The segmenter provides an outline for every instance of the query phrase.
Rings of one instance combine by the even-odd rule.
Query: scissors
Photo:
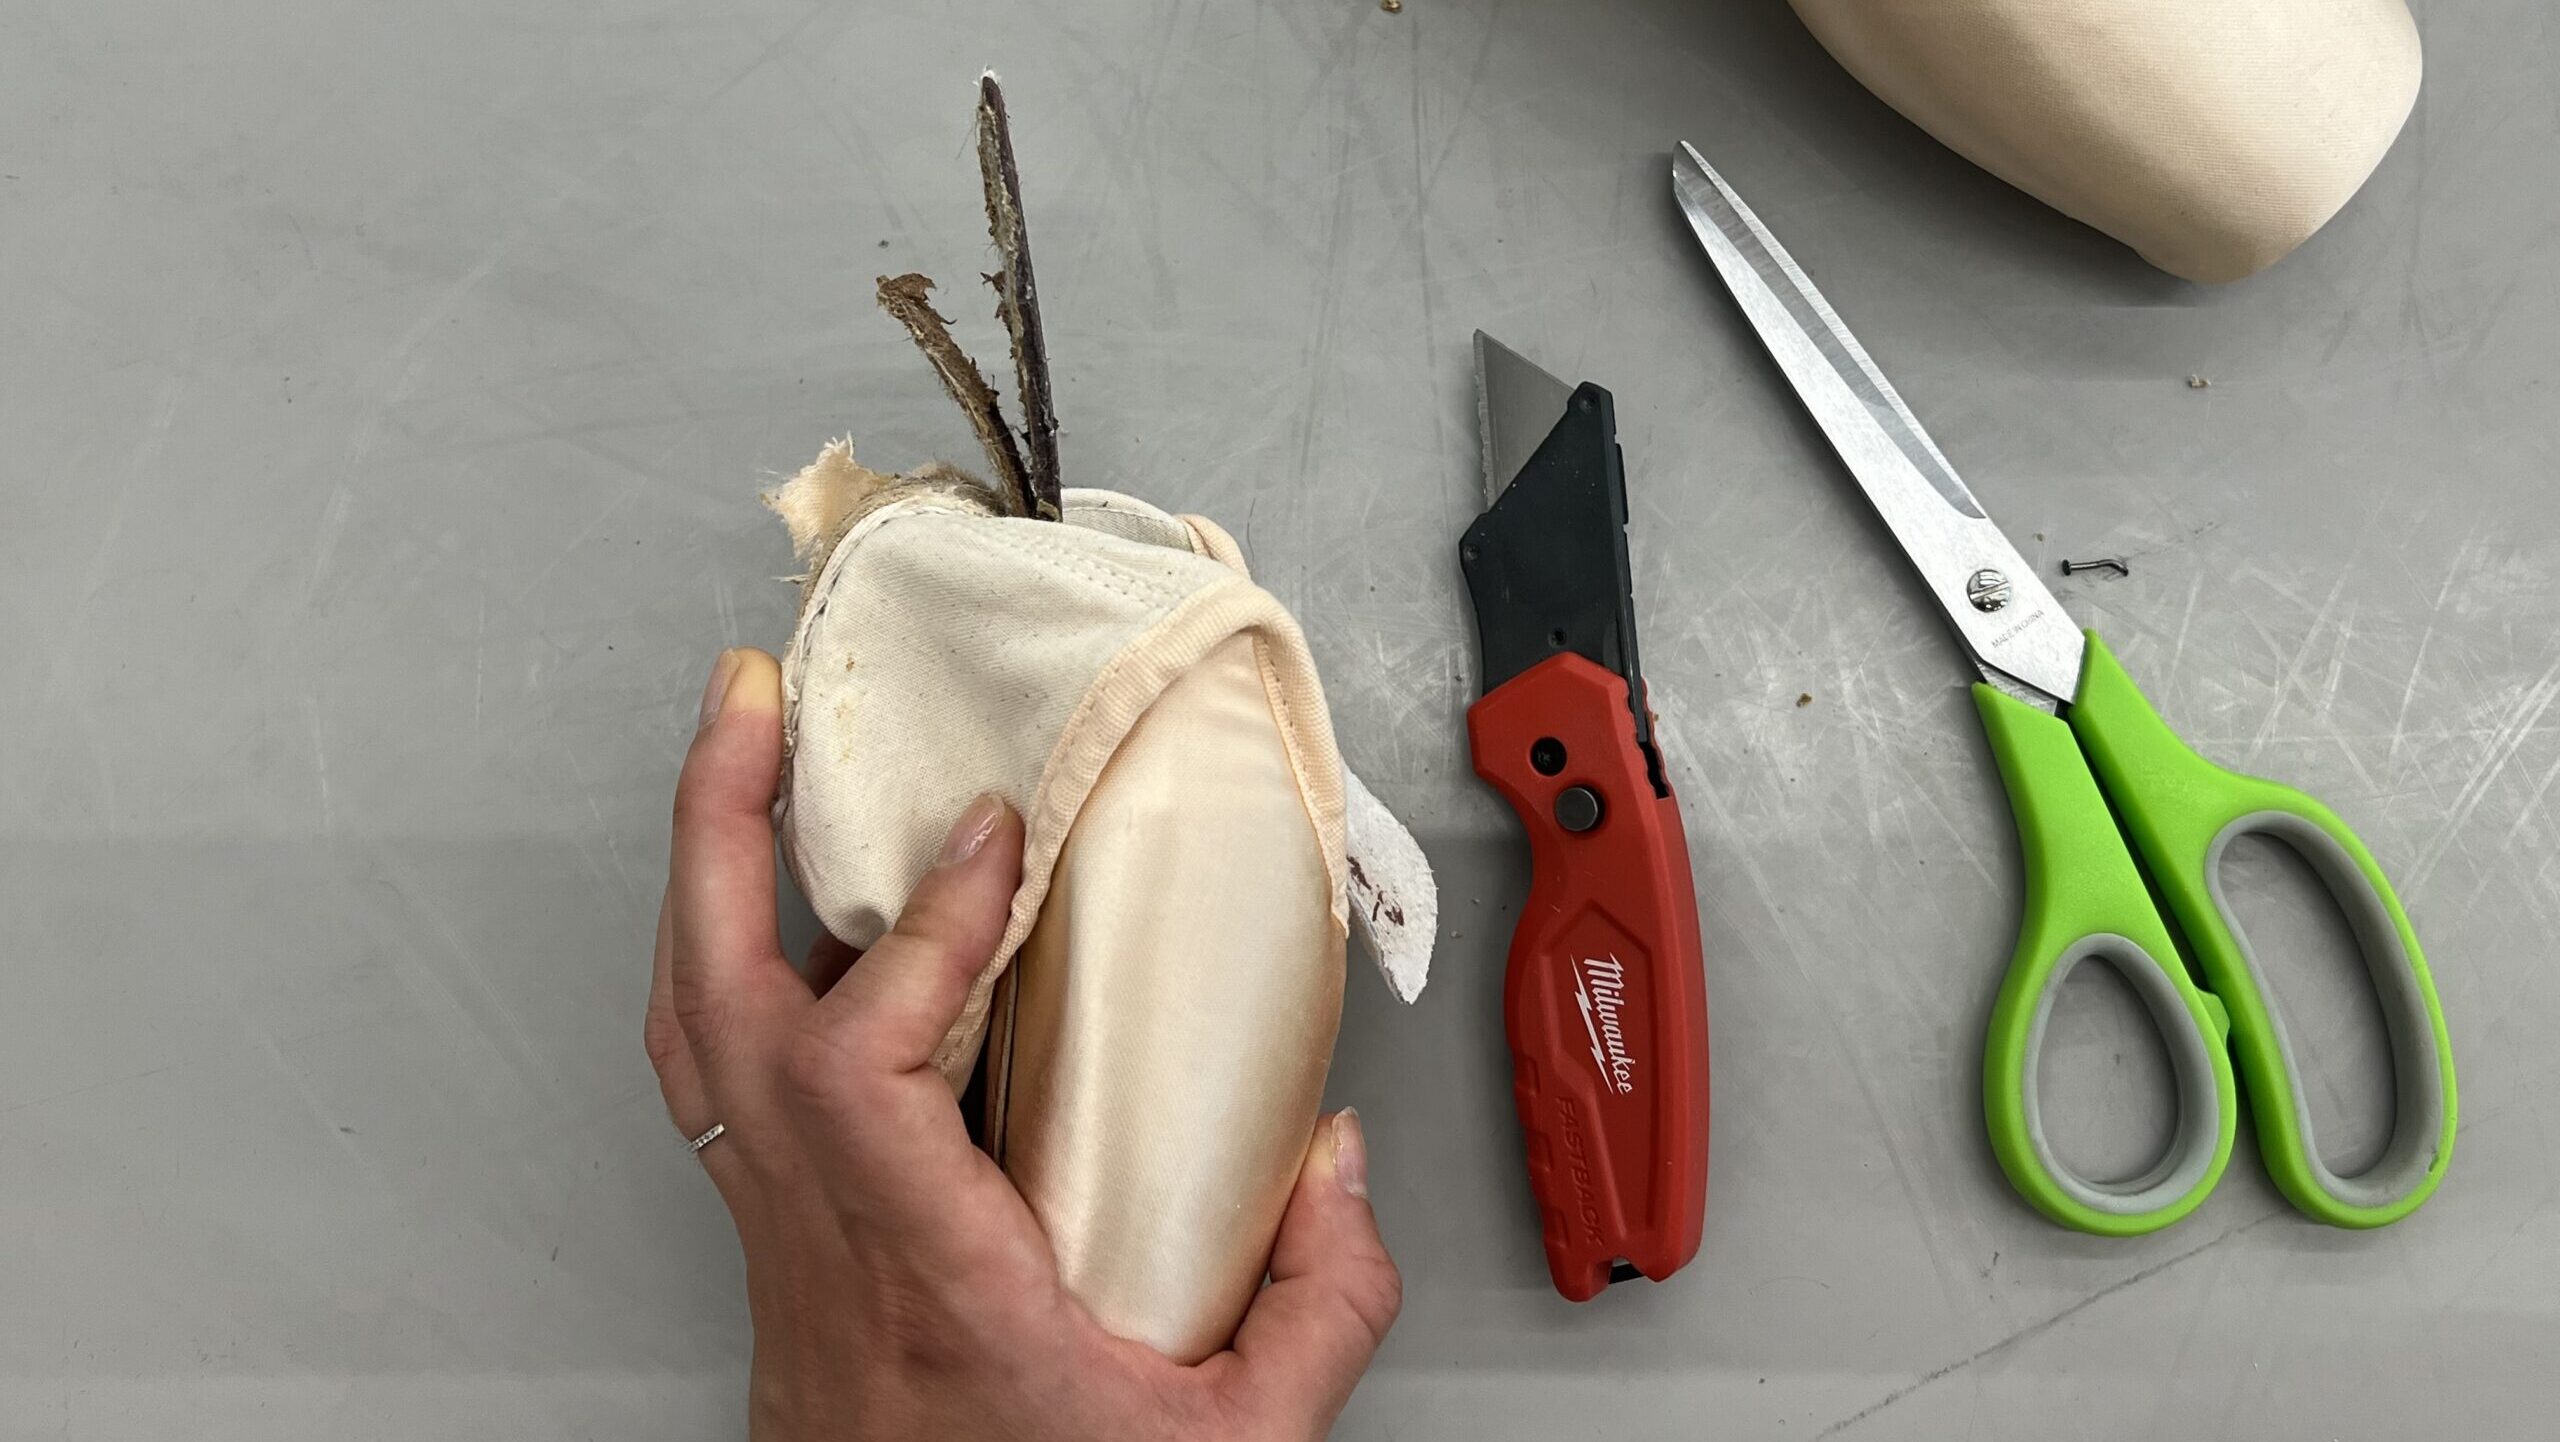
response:
[[[1984,1059],[1984,1107],[1994,1153],[2016,1190],[2049,1219],[2086,1232],[2126,1237],[2173,1224],[2200,1204],[2228,1165],[2237,1126],[2234,1054],[2267,1170],[2285,1198],[2309,1218],[2344,1228],[2372,1228],[2406,1217],[2434,1191],[2450,1158],[2458,1113],[2447,1026],[2416,935],[2393,888],[2363,842],[2324,804],[2292,788],[2222,770],[2193,752],[2160,719],[2095,633],[2079,629],[1987,515],[1868,354],[1775,237],[1691,145],[1673,156],[1673,192],[1738,305],[1919,573],[1983,677],[1971,689],[2016,818],[2024,860],[2025,900],[2019,937],[1990,1021]],[[2350,923],[2382,1007],[2395,1075],[2394,1129],[2378,1160],[2356,1176],[2337,1175],[2319,1154],[2294,1049],[2262,969],[2223,892],[2220,861],[2234,839],[2252,834],[2287,843],[2309,863]],[[2179,1114],[2165,1155],[2137,1177],[2100,1181],[2075,1172],[2050,1145],[2039,1109],[2038,1060],[2055,998],[2076,967],[2094,959],[2115,968],[2139,997],[2170,1058]]]

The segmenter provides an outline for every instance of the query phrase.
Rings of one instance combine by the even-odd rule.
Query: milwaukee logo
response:
[[[1605,1085],[1619,1095],[1632,1094],[1635,1063],[1628,1049],[1622,1023],[1622,1010],[1626,995],[1623,965],[1612,953],[1606,960],[1582,958],[1575,967],[1577,1003],[1590,1044],[1591,1055]]]

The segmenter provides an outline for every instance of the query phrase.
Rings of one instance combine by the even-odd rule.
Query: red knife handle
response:
[[[1695,898],[1677,798],[1656,792],[1646,754],[1636,741],[1625,680],[1580,655],[1566,651],[1536,664],[1482,697],[1468,711],[1468,730],[1475,772],[1508,800],[1529,833],[1532,884],[1509,949],[1504,1013],[1529,1171],[1554,1285],[1570,1301],[1588,1300],[1606,1287],[1619,1260],[1658,1282],[1688,1263],[1701,1243],[1708,1157],[1709,1082],[1706,999]]]

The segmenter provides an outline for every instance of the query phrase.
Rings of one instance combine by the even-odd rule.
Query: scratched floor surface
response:
[[[1002,351],[973,276],[988,264],[966,134],[971,79],[993,62],[1013,95],[1073,482],[1118,485],[1225,520],[1309,628],[1351,762],[1423,831],[1447,887],[1438,980],[1411,1012],[1356,974],[1333,1091],[1371,1119],[1376,1194],[1411,1300],[1343,1438],[2546,1436],[2560,1323],[2560,1176],[2546,1099],[2560,1080],[2560,508],[2553,499],[2560,308],[2560,57],[2540,0],[2425,6],[2428,88],[2369,190],[2298,256],[2235,288],[2188,288],[1955,161],[1848,81],[1774,0],[1016,4],[982,0],[201,5],[0,0],[0,1088],[0,1438],[670,1439],[733,1435],[747,1344],[735,1256],[713,1194],[670,1142],[637,1041],[671,774],[713,650],[784,637],[786,548],[752,493],[848,429],[876,465],[969,453],[960,421],[868,293],[875,274],[927,269],[982,354]],[[2056,580],[2194,742],[2331,799],[2395,872],[2432,954],[2462,1072],[2462,1139],[2437,1200],[2388,1232],[2346,1236],[2294,1218],[2246,1150],[2196,1217],[2145,1241],[2063,1234],[2013,1201],[1981,1139],[1976,1054],[2019,904],[2018,854],[1951,646],[1682,233],[1664,187],[1667,147],[1694,139],[1787,239],[2030,557],[2123,556],[2132,574]],[[1497,1026],[1501,950],[1523,865],[1508,815],[1467,776],[1458,727],[1476,666],[1451,552],[1477,482],[1466,342],[1474,326],[1618,396],[1646,660],[1694,850],[1714,1005],[1716,1131],[1707,1247],[1679,1280],[1571,1309],[1548,1294],[1523,1193]],[[2374,1010],[2281,856],[2244,856],[2239,887],[2299,939],[2276,963],[2335,1161],[2371,1154],[2389,1121]],[[2103,983],[2067,998],[2051,1066],[2071,1156],[2133,1166],[2163,1134],[2161,1059]]]

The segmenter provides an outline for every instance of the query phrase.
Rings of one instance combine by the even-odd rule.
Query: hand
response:
[[[1000,1170],[970,1143],[955,1099],[928,1059],[999,940],[1020,873],[1021,823],[999,800],[983,798],[957,824],[893,930],[864,956],[823,937],[802,974],[779,948],[772,822],[782,756],[780,670],[763,651],[733,650],[720,657],[677,788],[671,874],[660,918],[645,1039],[674,1122],[688,1139],[721,1122],[727,1130],[698,1154],[731,1213],[744,1249],[754,1343],[749,1433],[760,1442],[929,1437],[963,1439],[1320,1439],[1340,1411],[1400,1308],[1400,1281],[1367,1202],[1363,1133],[1349,1110],[1320,1122],[1286,1212],[1263,1289],[1228,1351],[1188,1368],[1103,1330],[1063,1287],[1043,1230]]]

